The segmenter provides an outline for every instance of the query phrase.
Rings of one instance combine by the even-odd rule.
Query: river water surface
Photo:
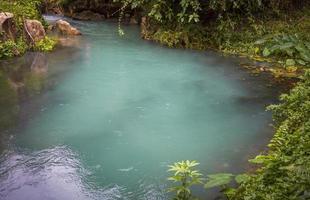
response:
[[[268,86],[268,77],[263,75],[258,77],[252,76],[238,66],[238,59],[224,57],[211,52],[200,52],[167,48],[140,39],[138,26],[125,27],[126,34],[123,38],[118,36],[116,24],[105,22],[94,23],[88,22],[73,22],[82,32],[84,36],[63,40],[64,46],[49,54],[30,53],[22,58],[2,62],[0,66],[8,71],[2,80],[10,79],[10,85],[24,85],[16,106],[11,106],[15,111],[16,116],[12,125],[4,127],[1,132],[0,177],[0,200],[26,200],[63,199],[70,200],[99,199],[103,200],[126,199],[167,199],[167,165],[184,159],[197,160],[201,163],[199,169],[204,173],[226,172],[237,173],[247,169],[247,160],[263,149],[272,133],[269,125],[271,121],[270,113],[265,111],[265,106],[273,101],[277,94],[277,88]],[[218,194],[216,189],[208,192],[194,188],[196,194],[205,199],[211,199]],[[19,67],[22,72],[9,72]],[[1,105],[7,114],[9,107]]]

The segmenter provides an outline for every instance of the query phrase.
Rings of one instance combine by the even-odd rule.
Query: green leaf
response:
[[[233,175],[234,174],[224,173],[220,173],[218,174],[208,175],[209,179],[209,181],[203,186],[206,188],[210,188],[220,186],[226,185],[230,183],[232,179]]]
[[[246,174],[239,174],[241,175],[237,175],[235,178],[236,182],[239,184],[240,184],[247,181],[248,179],[249,181],[250,176]]]
[[[256,45],[260,45],[266,43],[267,40],[265,39],[259,39],[261,40],[257,40],[254,44]]]
[[[310,53],[309,52],[307,53],[300,53],[301,58],[305,61],[310,62]]]
[[[300,59],[298,59],[296,60],[298,64],[305,66],[306,64],[306,62]]]
[[[283,49],[287,49],[293,47],[294,45],[294,43],[290,42],[286,42],[288,43],[285,43],[279,46],[279,48],[283,50]]]
[[[270,157],[263,155],[259,155],[257,156],[253,159],[250,159],[249,161],[250,163],[259,164],[263,164],[270,160]]]
[[[268,57],[271,53],[269,49],[268,48],[264,48],[263,52],[263,56]]]
[[[286,62],[286,66],[294,66],[296,63],[294,59],[287,59]]]

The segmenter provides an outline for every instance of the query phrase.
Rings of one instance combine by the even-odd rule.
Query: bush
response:
[[[285,58],[286,58],[286,63],[285,61],[286,66],[293,66],[297,64],[304,66],[306,66],[310,64],[310,42],[305,41],[301,40],[297,34],[293,35],[281,34],[279,35],[273,35],[263,38],[265,39],[258,40],[255,44],[259,46],[263,55],[263,56],[267,57],[272,56],[279,56]]]
[[[9,12],[13,13],[17,23],[19,29],[21,30],[22,26],[23,28],[23,23],[24,19],[36,19],[41,21],[42,22],[44,21],[40,13],[38,8],[42,0],[1,0],[0,7],[0,12]]]
[[[34,50],[39,51],[48,52],[53,50],[57,42],[56,41],[56,40],[49,37],[45,37],[45,38],[36,43],[34,47]]]
[[[269,106],[269,109],[273,111],[273,115],[277,128],[276,133],[269,145],[270,151],[265,155],[261,155],[250,161],[262,165],[262,167],[246,181],[240,185],[240,186],[231,197],[231,199],[241,199],[254,200],[258,199],[279,200],[293,200],[291,199],[301,200],[310,198],[310,71],[308,70],[305,74],[302,81],[288,94],[281,95],[281,104]]]
[[[11,40],[5,41],[7,42],[0,43],[0,59],[10,58],[10,57],[22,55],[26,51],[27,47],[27,46],[23,39],[21,38],[16,41],[18,42],[15,42]]]

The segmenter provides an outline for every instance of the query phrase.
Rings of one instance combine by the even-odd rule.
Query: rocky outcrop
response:
[[[34,44],[39,41],[45,38],[46,34],[45,30],[41,22],[37,20],[25,20],[24,25],[24,30],[26,38],[28,42],[29,43]]]
[[[15,41],[17,33],[16,25],[13,18],[14,18],[14,15],[11,13],[5,12],[1,12],[0,15],[0,40],[5,41],[10,39]]]
[[[98,13],[93,12],[89,10],[85,10],[87,11],[83,11],[78,13],[73,13],[71,17],[74,19],[79,20],[83,20],[88,21],[86,20],[96,21],[100,21],[105,19],[105,16]]]
[[[81,32],[77,29],[73,27],[72,27],[70,23],[64,20],[58,20],[56,23],[55,27],[56,31],[57,31],[62,34],[67,35],[81,35]]]

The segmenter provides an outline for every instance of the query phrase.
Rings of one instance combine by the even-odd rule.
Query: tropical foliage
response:
[[[288,94],[281,95],[281,104],[269,106],[270,111],[272,109],[277,131],[269,145],[270,151],[265,155],[259,155],[250,162],[260,164],[262,167],[238,188],[231,199],[261,199],[280,200],[299,199],[301,200],[310,198],[310,71],[306,71],[302,81]]]
[[[249,174],[244,174],[235,176],[232,174],[222,173],[207,176],[207,181],[204,186],[208,189],[212,187],[221,186],[228,199],[239,200],[255,200],[259,199],[264,200],[305,200],[310,198],[310,71],[308,70],[302,78],[302,81],[295,86],[289,93],[281,95],[281,103],[278,105],[272,105],[267,108],[273,112],[273,116],[275,123],[276,132],[270,143],[268,153],[259,155],[249,161],[259,166],[256,172]],[[234,179],[240,185],[236,189],[228,188],[228,184]]]
[[[168,171],[174,173],[173,176],[169,177],[168,180],[172,181],[175,183],[179,183],[179,185],[171,187],[168,191],[170,192],[174,192],[176,193],[175,198],[177,200],[189,200],[193,198],[191,191],[191,186],[196,185],[202,184],[202,177],[201,179],[202,174],[198,172],[198,171],[194,169],[199,163],[195,161],[191,161],[187,160],[185,161],[177,162],[170,166]]]
[[[26,45],[22,38],[21,38],[17,40],[17,42],[10,40],[6,41],[2,43],[0,43],[0,59],[3,59],[15,56],[22,55],[26,50]]]
[[[263,38],[265,39],[257,40],[255,44],[259,46],[261,51],[262,51],[263,56],[268,57],[273,55],[276,56],[281,56],[285,58],[286,58],[286,60],[285,64],[288,66],[293,66],[297,64],[304,66],[308,65],[310,61],[310,42],[307,41],[303,42],[299,37],[297,34],[293,35],[279,34],[281,35],[273,35]]]
[[[56,40],[49,37],[45,37],[45,38],[39,41],[35,44],[34,49],[38,51],[47,52],[51,51],[55,48],[56,42],[57,44]]]
[[[42,0],[30,0],[26,1],[22,0],[4,0],[0,2],[0,12],[10,12],[14,14],[14,19],[17,24],[18,33],[16,34],[20,37],[15,41],[11,40],[5,41],[0,41],[0,59],[4,59],[9,58],[15,56],[23,55],[26,50],[50,51],[55,47],[56,41],[48,37],[45,38],[34,45],[34,47],[27,45],[23,36],[23,24],[25,19],[35,19],[41,21],[45,26],[45,23],[39,10],[39,7]]]
[[[40,13],[38,8],[41,2],[41,0],[26,0],[28,1],[22,0],[1,0],[0,7],[0,12],[10,12],[14,14],[15,15],[14,17],[17,22],[19,28],[23,27],[23,23],[24,19],[34,19],[41,20],[43,23],[43,19]]]

